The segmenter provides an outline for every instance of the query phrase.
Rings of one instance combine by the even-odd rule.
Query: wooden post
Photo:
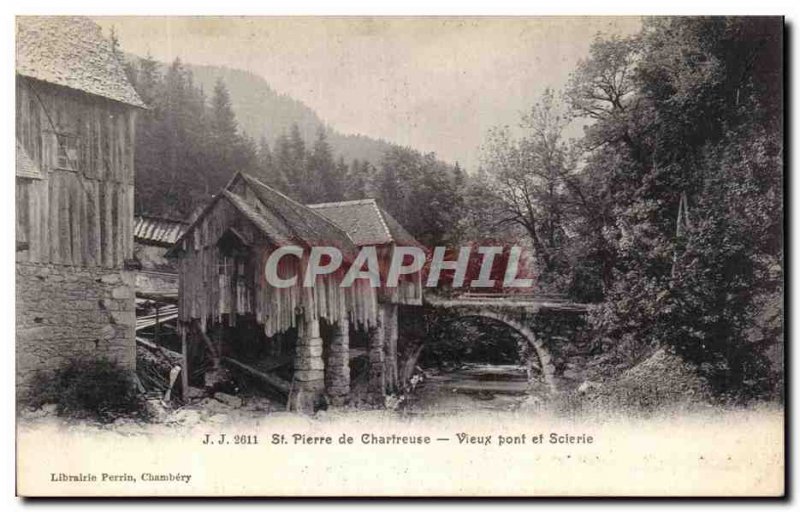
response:
[[[183,322],[179,322],[181,334],[182,372],[181,370],[182,388],[182,397],[185,403],[188,399],[189,387],[189,373],[187,333],[186,325]]]

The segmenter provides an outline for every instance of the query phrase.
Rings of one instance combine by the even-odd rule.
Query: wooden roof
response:
[[[158,245],[171,246],[180,236],[186,228],[187,224],[181,221],[158,217],[144,216],[134,216],[134,238],[138,241]]]
[[[325,246],[333,246],[339,248],[346,260],[352,260],[358,252],[358,247],[344,230],[312,209],[295,201],[278,191],[243,173],[238,173],[231,181],[206,207],[194,221],[175,242],[175,248],[196,228],[204,217],[213,213],[214,207],[219,200],[226,200],[231,204],[260,231],[272,243],[276,245],[296,244],[304,247]]]
[[[387,212],[380,207],[374,199],[326,203],[309,205],[309,207],[327,218],[347,232],[357,245],[362,246],[394,243],[405,246],[417,246],[421,245],[403,226]]]
[[[88,18],[65,16],[21,16],[17,18],[16,45],[16,70],[17,74],[99,96],[137,107],[146,107],[128,80],[122,66],[114,54],[110,41],[103,37],[100,27]]]

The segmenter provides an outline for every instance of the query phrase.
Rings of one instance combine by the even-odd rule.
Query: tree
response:
[[[336,166],[333,158],[332,151],[326,137],[325,129],[321,126],[317,132],[317,137],[310,153],[307,158],[307,174],[310,180],[305,199],[307,203],[340,201],[344,198],[343,193],[345,174],[339,174],[342,169]]]
[[[312,194],[310,190],[311,185],[308,178],[306,160],[307,156],[305,143],[301,135],[297,124],[293,124],[288,137],[284,136],[280,137],[277,142],[278,162],[281,171],[285,178],[289,188],[288,193],[301,202],[306,202],[306,198],[310,197]]]
[[[363,199],[370,196],[372,189],[371,185],[376,179],[376,170],[374,166],[365,160],[354,159],[346,172],[345,191],[345,197],[348,199]],[[342,157],[337,165],[343,169],[347,167]]]
[[[131,81],[141,98],[148,104],[149,108],[137,115],[135,206],[136,212],[185,219],[225,184],[236,171],[258,173],[259,165],[256,144],[247,134],[239,133],[228,92],[222,80],[217,82],[211,101],[207,101],[204,91],[195,85],[191,74],[178,58],[162,72],[161,66],[149,56],[132,63],[133,77]]]
[[[567,182],[574,166],[569,149],[562,140],[561,134],[566,120],[559,114],[554,92],[547,90],[540,100],[522,120],[521,127],[525,134],[520,138],[514,138],[508,128],[493,129],[483,151],[483,165],[490,178],[489,183],[495,196],[501,201],[500,222],[513,224],[523,228],[530,239],[541,268],[542,279],[547,279],[554,276],[563,269],[563,257],[561,251],[565,243],[565,213],[563,205],[568,188]]]
[[[423,154],[410,148],[394,147],[385,154],[374,180],[374,190],[383,207],[419,240],[424,244],[430,246],[441,245],[456,241],[458,231],[457,227],[461,214],[461,199],[455,187],[453,168],[437,159],[434,153]]]
[[[604,142],[587,156],[586,173],[614,199],[613,225],[607,238],[615,247],[614,281],[606,292],[606,299],[592,320],[599,333],[616,346],[626,347],[633,360],[647,354],[650,346],[668,346],[696,365],[719,392],[737,390],[750,397],[766,388],[766,367],[760,346],[748,336],[757,315],[756,298],[780,288],[781,247],[779,222],[782,155],[780,119],[773,106],[774,85],[753,74],[754,63],[780,53],[780,25],[766,19],[726,18],[672,18],[650,20],[638,38],[638,53],[628,103],[598,119],[591,136]],[[592,65],[602,70],[602,61]]]
[[[257,153],[257,160],[258,174],[264,183],[283,192],[288,192],[288,185],[273,154],[265,137],[262,136],[259,142]]]
[[[239,137],[238,128],[232,106],[229,93],[222,79],[218,79],[215,84],[211,102],[209,125],[210,129],[210,137],[208,149],[211,167],[208,171],[205,181],[208,193],[213,194],[222,187],[233,173],[244,169],[239,168],[242,162],[243,140]]]
[[[237,125],[231,102],[230,95],[223,80],[220,78],[216,81],[211,102],[211,126],[215,140],[228,145],[234,145],[237,137]]]

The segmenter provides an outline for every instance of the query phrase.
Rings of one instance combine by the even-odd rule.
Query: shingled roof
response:
[[[110,42],[103,37],[100,27],[88,18],[82,17],[52,16],[19,16],[17,20],[16,61],[16,72],[20,75],[85,92],[137,107],[146,107],[127,79],[122,66],[115,56]]]
[[[397,221],[387,212],[378,206],[377,202],[373,199],[360,200],[307,205],[312,209],[318,212],[346,231],[358,246],[375,245],[380,245],[392,243],[403,246],[420,246],[419,242]]]
[[[141,242],[157,245],[171,246],[180,236],[187,227],[186,223],[179,221],[157,217],[143,216],[136,216],[134,219],[134,239]]]
[[[307,247],[320,246],[333,246],[339,248],[346,260],[350,261],[356,256],[358,249],[352,238],[341,228],[315,211],[297,202],[246,174],[238,173],[202,212],[176,242],[176,244],[188,235],[206,215],[212,211],[217,201],[224,199],[230,202],[243,216],[249,220],[274,244],[299,244]],[[258,199],[254,200],[247,200],[239,193],[234,192],[241,180]]]

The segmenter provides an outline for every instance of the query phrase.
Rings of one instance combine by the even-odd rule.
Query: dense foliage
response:
[[[758,18],[660,18],[646,21],[640,33],[627,38],[597,38],[588,58],[579,63],[563,95],[565,105],[557,105],[550,91],[522,122],[523,136],[515,139],[500,131],[486,144],[488,180],[509,220],[523,226],[534,243],[542,281],[578,299],[600,303],[591,320],[610,350],[620,350],[634,363],[665,345],[696,365],[716,390],[736,390],[753,397],[772,386],[762,347],[780,337],[780,326],[768,335],[753,335],[762,311],[758,305],[765,294],[779,304],[782,279],[782,121],[781,20]],[[570,146],[559,138],[564,125],[557,112],[591,122],[581,140]]]
[[[133,417],[144,418],[147,414],[144,399],[136,389],[129,372],[115,363],[104,359],[73,359],[60,369],[50,372],[41,372],[34,377],[29,395],[28,404],[35,409],[47,404],[55,404],[58,415],[76,418],[87,418],[105,422],[109,422],[121,417]]]

